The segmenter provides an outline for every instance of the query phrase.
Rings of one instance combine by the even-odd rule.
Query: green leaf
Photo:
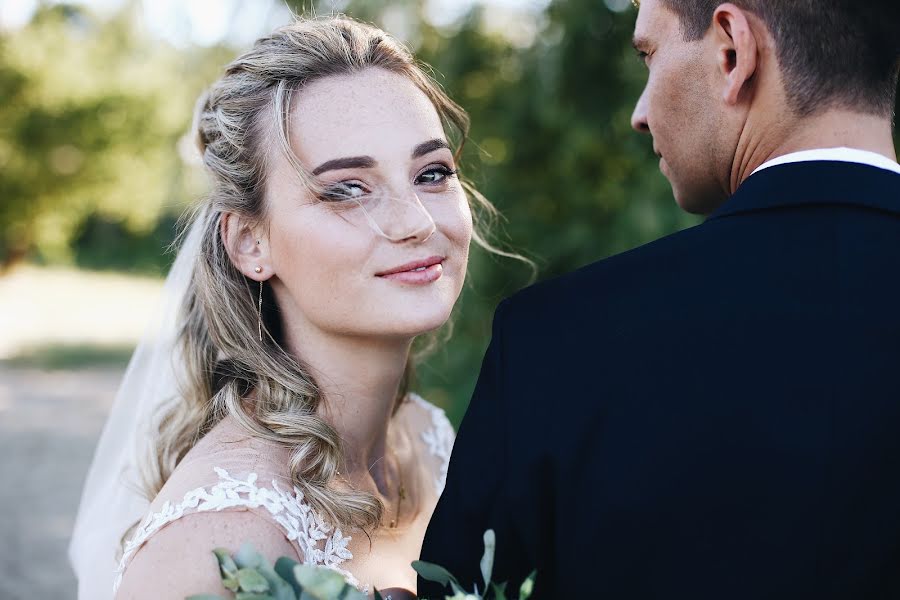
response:
[[[430,581],[439,583],[446,586],[452,582],[458,584],[458,582],[452,574],[444,568],[438,565],[424,561],[417,560],[410,563],[414,570],[424,579]]]
[[[238,592],[235,597],[235,600],[273,600],[273,597],[268,594],[260,594],[252,592]]]
[[[274,568],[276,574],[290,585],[297,598],[300,598],[303,591],[302,587],[296,579],[294,572],[294,567],[298,566],[299,563],[287,557],[279,557],[276,562]]]
[[[505,590],[507,583],[505,582],[501,584],[492,583],[490,584],[494,595],[494,600],[506,600]]]
[[[491,577],[493,568],[496,545],[495,532],[491,529],[484,531],[483,541],[484,539],[484,553],[480,562],[480,566],[485,586],[485,591],[490,585]]]
[[[291,584],[275,571],[264,556],[257,552],[251,544],[245,542],[234,556],[235,563],[243,569],[249,569],[253,570],[263,577],[270,587],[266,591],[276,600],[297,600],[298,593]],[[251,590],[245,588],[245,591],[257,591]]]
[[[270,593],[274,598],[274,600],[297,600],[297,595],[293,586],[278,575],[270,568],[263,567],[264,570],[260,572],[270,585]]]
[[[455,579],[451,579],[450,584],[451,588],[454,593],[454,597],[459,596],[466,598],[470,596],[460,585]],[[475,592],[474,596],[477,597],[477,584],[475,587]]]
[[[340,574],[333,570],[326,568],[318,568],[306,565],[296,565],[294,569],[294,576],[303,589],[303,593],[311,596],[320,600],[333,600],[339,597],[348,584]]]
[[[220,569],[223,575],[232,578],[234,577],[238,569],[228,550],[220,547],[212,550],[218,561]]]
[[[257,570],[250,568],[243,568],[238,570],[236,575],[242,591],[247,592],[267,592],[271,589],[268,582]]]
[[[225,588],[233,592],[237,592],[240,588],[240,583],[236,577],[222,577],[222,583]]]
[[[185,600],[228,600],[222,596],[211,594],[198,594],[196,595],[192,595],[185,598]]]
[[[340,600],[369,600],[368,596],[360,591],[352,585],[346,584],[343,592],[340,597]]]
[[[237,553],[234,554],[234,561],[239,568],[243,569],[247,568],[252,569],[256,569],[262,564],[266,562],[263,556],[257,552],[255,548],[252,544],[246,542],[242,544]]]
[[[532,571],[530,575],[524,580],[520,587],[519,594],[519,600],[527,600],[531,595],[533,591],[534,582],[536,577],[536,571]]]

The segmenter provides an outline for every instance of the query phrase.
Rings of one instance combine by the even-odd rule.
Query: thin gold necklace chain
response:
[[[406,492],[404,484],[402,468],[395,452],[395,458],[397,463],[399,483],[397,504],[395,510],[395,517],[390,523],[390,528],[396,528],[398,522],[400,517],[400,511],[402,504],[406,497]]]

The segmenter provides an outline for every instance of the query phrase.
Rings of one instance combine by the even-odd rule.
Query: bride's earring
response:
[[[261,343],[262,341],[262,325],[261,310],[262,304],[263,282],[261,279],[259,282],[259,291],[257,312],[258,320],[258,338]],[[257,274],[262,272],[262,266],[256,266],[254,270]],[[261,240],[257,239],[256,242],[257,246],[261,245]]]
[[[263,281],[259,281],[258,309],[257,311],[258,321],[258,333],[259,341],[262,342],[262,324],[261,311],[262,301],[263,285]],[[262,271],[261,267],[257,266],[255,270],[258,274]]]

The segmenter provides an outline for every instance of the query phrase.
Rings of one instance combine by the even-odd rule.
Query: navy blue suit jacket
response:
[[[475,393],[456,440],[446,487],[427,532],[421,558],[450,568],[467,588],[480,581],[479,564],[484,529],[494,528],[497,538],[495,579],[516,585],[537,568],[536,598],[642,598],[711,600],[900,598],[900,175],[865,165],[835,162],[807,162],[771,167],[751,176],[729,200],[703,224],[525,290],[501,304]],[[443,598],[442,591],[420,579],[420,595]]]

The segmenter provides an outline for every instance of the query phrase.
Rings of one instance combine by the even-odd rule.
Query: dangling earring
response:
[[[258,312],[258,331],[259,341],[262,342],[262,324],[261,311],[262,301],[263,283],[261,280],[259,283]],[[259,267],[256,268],[259,269]]]
[[[259,282],[258,313],[258,338],[261,343],[262,341],[262,325],[261,308],[262,304],[263,282],[261,279]],[[254,270],[257,274],[262,272],[262,266],[256,266]],[[260,240],[256,240],[256,244],[260,245]]]

